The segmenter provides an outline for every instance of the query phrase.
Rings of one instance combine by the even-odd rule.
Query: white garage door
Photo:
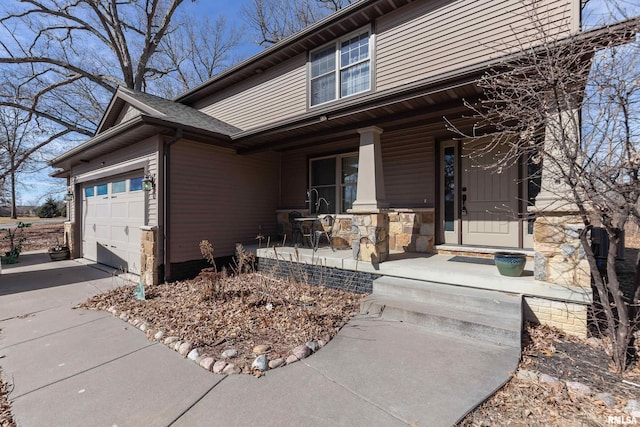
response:
[[[100,182],[88,184],[83,188],[82,244],[83,252],[83,257],[93,261],[136,274],[140,274],[140,260],[141,232],[140,227],[144,225],[144,191],[142,191],[142,176],[131,176],[114,178]]]

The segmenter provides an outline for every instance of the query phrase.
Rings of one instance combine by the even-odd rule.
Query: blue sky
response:
[[[66,191],[66,185],[65,180],[52,178],[47,175],[52,172],[51,168],[44,166],[34,173],[22,174],[19,178],[20,183],[17,189],[17,199],[19,205],[40,205],[49,194],[56,198],[61,199]],[[191,15],[209,15],[214,21],[220,13],[225,15],[228,22],[238,26],[242,26],[241,8],[248,0],[235,0],[231,1],[221,0],[200,0],[193,2],[186,0],[181,6],[179,11]],[[236,54],[240,59],[245,59],[265,49],[246,39],[238,48]]]
[[[20,178],[21,184],[18,188],[18,204],[41,204],[47,195],[51,194],[60,199],[66,190],[65,180],[54,179],[47,176],[52,170],[46,167],[37,173],[25,174]],[[224,14],[228,22],[236,25],[240,28],[242,23],[241,9],[249,0],[199,0],[194,3],[188,0],[181,6],[182,12],[191,15],[209,15],[213,20],[220,14]],[[585,11],[585,18],[587,26],[589,22],[599,22],[611,20],[611,11],[606,5],[610,3],[606,0],[590,0]],[[236,55],[243,59],[260,52],[263,48],[256,45],[249,40],[245,40],[239,48]],[[627,9],[630,16],[640,13],[640,3],[636,0],[620,0],[620,4]]]

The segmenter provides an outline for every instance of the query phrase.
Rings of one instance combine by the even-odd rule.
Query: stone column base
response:
[[[146,227],[141,227],[141,253],[140,276],[141,283],[146,286],[155,285],[159,283],[159,265],[157,253],[158,231],[157,227]]]
[[[590,289],[591,282],[590,268],[580,240],[580,234],[585,226],[577,215],[564,213],[565,214],[545,214],[536,218],[534,226],[534,275],[536,280],[541,280],[564,286],[575,287]]]
[[[389,217],[387,212],[379,211],[377,212],[352,212],[353,217],[352,224],[357,231],[353,244],[354,248],[354,257],[361,261],[376,263],[385,262],[389,256]]]
[[[434,253],[435,231],[435,226],[434,213],[433,209],[391,209],[389,212],[389,248],[396,251],[409,252]]]
[[[79,256],[77,252],[77,248],[75,244],[75,223],[68,221],[64,223],[64,233],[63,242],[68,248],[69,246],[70,254],[71,258],[78,258]]]

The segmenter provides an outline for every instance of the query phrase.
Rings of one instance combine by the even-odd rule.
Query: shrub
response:
[[[37,216],[41,218],[51,218],[59,216],[61,214],[58,203],[52,197],[48,197],[42,206],[38,207],[36,211]]]

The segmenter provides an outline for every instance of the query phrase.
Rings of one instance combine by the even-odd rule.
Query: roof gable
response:
[[[118,87],[96,131],[96,136],[111,128],[141,115],[149,117],[168,121],[228,136],[241,131],[241,129],[224,122],[186,105],[149,94],[122,87]]]

